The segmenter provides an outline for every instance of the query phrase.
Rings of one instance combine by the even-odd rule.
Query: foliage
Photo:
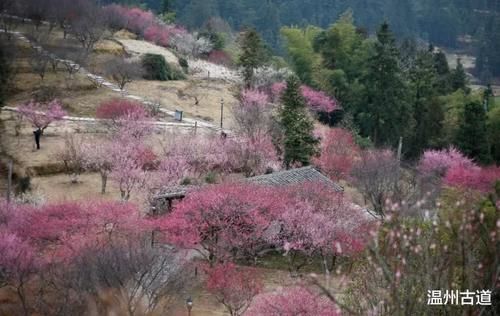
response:
[[[374,47],[374,53],[368,61],[368,68],[364,80],[366,88],[366,105],[360,109],[356,116],[356,120],[361,128],[362,135],[370,137],[376,146],[385,145],[396,146],[399,137],[406,136],[413,124],[407,98],[408,93],[407,86],[403,78],[401,70],[398,63],[399,54],[392,31],[389,28],[388,23],[382,24],[377,33],[377,40]]]
[[[271,226],[271,221],[283,207],[279,198],[269,188],[248,184],[221,184],[206,187],[189,195],[175,207],[172,213],[159,221],[159,226],[169,242],[178,247],[198,250],[205,259],[212,264],[238,258],[253,258],[266,244],[263,233]]]
[[[295,164],[308,165],[312,156],[316,155],[318,141],[313,134],[313,123],[305,108],[305,102],[299,91],[299,83],[297,78],[292,76],[287,82],[287,86],[282,96],[282,101],[283,105],[280,112],[280,124],[283,130],[283,141],[282,145],[284,154],[284,165],[288,168]]]
[[[354,207],[344,194],[336,191],[324,184],[312,182],[290,187],[286,190],[287,200],[286,210],[279,215],[278,220],[282,226],[280,232],[269,237],[277,249],[283,250],[288,257],[291,271],[296,272],[308,261],[302,262],[298,261],[299,253],[310,259],[317,255],[322,258],[325,273],[329,274],[331,268],[327,261],[331,257],[334,265],[336,256],[352,256],[363,251],[368,233],[369,223],[367,215],[363,209]]]
[[[150,115],[141,103],[124,99],[112,99],[102,103],[97,107],[96,112],[96,117],[102,119],[106,119],[115,120],[126,117],[130,116],[141,117],[146,117]]]
[[[457,59],[457,65],[455,69],[451,72],[450,76],[452,89],[455,91],[459,89],[460,89],[467,92],[468,90],[467,86],[468,82],[466,73],[460,59]]]
[[[208,61],[209,61],[216,64],[227,66],[231,66],[233,62],[231,58],[225,51],[217,50],[212,50],[208,56]]]
[[[254,296],[260,292],[263,286],[257,276],[257,270],[250,268],[242,269],[231,263],[226,263],[224,264],[220,264],[208,270],[208,277],[206,282],[207,290],[215,295],[216,299],[225,306],[231,316],[238,316],[243,315],[250,304]]]
[[[172,38],[171,42],[171,46],[175,48],[178,52],[186,56],[197,58],[208,54],[213,50],[213,46],[209,39],[199,35],[198,33],[177,32]]]
[[[498,268],[498,251],[499,241],[498,234],[499,214],[494,205],[495,199],[481,202],[481,198],[461,191],[450,190],[444,192],[438,212],[434,219],[407,218],[399,215],[399,210],[397,205],[384,222],[378,232],[374,232],[375,239],[368,254],[368,263],[355,271],[355,279],[351,289],[355,299],[350,305],[356,313],[364,314],[374,311],[395,315],[410,313],[414,315],[427,315],[436,311],[436,307],[427,304],[425,292],[429,290],[455,289],[468,289],[472,291],[474,300],[477,293],[473,289],[493,289],[492,300],[495,300]],[[448,304],[439,307],[444,312],[452,314],[492,312],[491,306],[473,306]],[[362,297],[354,293],[361,289],[365,292]]]
[[[264,293],[256,297],[251,306],[245,314],[246,315],[290,316],[294,315],[313,316],[317,315],[330,316],[337,316],[341,315],[340,309],[327,298],[304,286],[293,286],[281,288],[273,292]]]
[[[491,162],[491,157],[486,125],[486,116],[482,104],[478,102],[473,102],[465,105],[463,115],[461,118],[456,141],[457,146],[468,156],[476,159],[480,162],[486,164]]]
[[[500,139],[496,136],[500,135],[500,106],[495,106],[488,114],[487,126],[488,132],[488,137],[490,141],[492,157],[497,164],[500,165]]]
[[[142,78],[144,74],[144,70],[142,66],[139,62],[135,61],[128,61],[122,58],[118,57],[114,57],[107,60],[104,65],[104,70],[105,74],[112,78],[118,85],[118,86],[122,91],[127,84],[132,82],[134,80]]]
[[[283,27],[280,32],[286,42],[287,52],[295,71],[303,83],[309,84],[313,84],[313,72],[317,70],[319,60],[319,56],[314,52],[312,43],[314,39],[319,33],[321,29],[311,26],[306,27],[308,28],[302,29],[291,27]]]
[[[353,135],[347,130],[340,128],[325,128],[327,127],[319,129],[318,135],[321,140],[320,155],[313,160],[313,164],[319,167],[321,171],[327,175],[332,179],[336,180],[341,179],[348,179],[350,176],[352,167],[358,158],[360,153],[360,149],[356,144]]]
[[[396,187],[399,180],[399,162],[390,150],[375,150],[366,150],[361,153],[360,160],[356,162],[352,170],[354,181],[357,187],[370,202],[373,207],[376,214],[383,216],[385,212],[386,202],[390,195],[396,191]]]
[[[9,81],[12,71],[8,58],[7,50],[4,44],[5,43],[0,43],[0,107],[2,106],[5,101],[7,94],[7,89]]]
[[[173,253],[162,248],[153,249],[145,246],[145,234],[150,234],[149,222],[140,216],[136,207],[127,203],[100,201],[67,202],[56,204],[46,204],[39,206],[22,205],[0,201],[0,249],[2,253],[0,260],[0,283],[8,286],[16,296],[20,308],[12,312],[16,314],[86,314],[92,311],[87,300],[97,299],[99,291],[105,288],[116,288],[126,304],[125,311],[137,313],[144,308],[144,314],[156,310],[165,312],[175,295],[186,283],[186,274],[182,273],[184,264]],[[117,308],[116,302],[112,300],[106,303]],[[142,304],[147,297],[148,304]]]
[[[56,159],[64,163],[65,171],[70,177],[72,183],[78,183],[78,176],[83,172],[85,164],[85,155],[82,146],[81,140],[76,138],[74,135],[70,135],[66,134],[64,140],[64,144],[62,148],[55,154]]]
[[[238,63],[243,69],[243,77],[246,87],[249,88],[252,86],[254,77],[254,70],[262,65],[266,62],[267,58],[267,53],[265,50],[264,45],[259,35],[255,29],[247,29],[242,35],[240,42],[241,53],[239,57]]]
[[[28,103],[23,104],[18,107],[19,112],[25,120],[26,120],[34,127],[43,131],[54,121],[60,120],[67,114],[62,108],[60,101],[56,100],[52,100],[51,102],[44,104],[39,103],[32,101]]]
[[[460,151],[453,147],[448,148],[450,149],[440,150],[429,150],[425,151],[420,160],[418,164],[418,170],[422,175],[426,177],[433,176],[438,176],[442,177],[447,173],[450,168],[461,168],[466,169],[474,167],[474,163],[471,159],[464,156]]]
[[[339,109],[339,106],[336,100],[328,96],[322,91],[317,91],[303,84],[300,89],[301,89],[301,93],[309,107],[318,112],[324,112],[329,113]]]
[[[148,80],[158,80],[162,81],[171,80],[179,80],[184,78],[184,75],[178,71],[166,62],[165,58],[161,55],[147,53],[142,58],[142,65],[145,71],[144,78]]]

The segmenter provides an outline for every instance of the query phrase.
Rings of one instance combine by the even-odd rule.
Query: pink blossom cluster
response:
[[[478,165],[471,159],[462,154],[458,149],[452,147],[448,149],[438,150],[429,150],[425,152],[420,160],[417,168],[422,175],[427,176],[437,176],[443,178],[445,184],[454,187],[459,187],[465,189],[471,189],[486,192],[491,191],[495,182],[500,180],[500,168],[494,166],[486,167],[482,167]]]
[[[142,104],[137,102],[123,99],[112,99],[102,103],[97,107],[96,112],[96,117],[102,119],[107,119],[114,120],[125,117],[130,116],[128,115],[145,118],[149,116],[148,112]]]
[[[266,107],[269,103],[269,96],[265,93],[258,90],[250,89],[246,89],[241,92],[240,100],[241,98],[241,105],[245,107],[253,107],[262,108]]]
[[[33,127],[43,130],[48,127],[51,123],[55,121],[60,120],[67,114],[62,108],[60,101],[55,99],[48,103],[40,103],[33,100],[18,107],[18,111],[24,119],[31,123]]]
[[[204,249],[202,253],[208,260],[224,261],[256,256],[258,250],[267,245],[288,251],[292,250],[306,254],[331,254],[352,255],[362,250],[368,235],[369,221],[362,211],[353,207],[344,195],[319,183],[309,183],[285,189],[281,188],[241,183],[228,183],[208,187],[193,192],[175,207],[172,213],[159,220],[158,225],[168,241],[181,248]]]
[[[28,205],[8,204],[4,201],[0,201],[0,214],[2,221],[0,228],[0,266],[7,269],[11,274],[21,274],[34,273],[39,269],[48,264],[59,263],[69,263],[87,249],[99,247],[111,238],[122,239],[143,232],[148,226],[146,221],[138,216],[136,207],[130,204],[104,201],[70,202],[55,204],[48,204],[37,207]]]
[[[301,93],[309,107],[318,112],[325,112],[329,113],[339,109],[338,102],[334,99],[325,94],[324,92],[312,89],[312,88],[302,84],[301,88]]]
[[[349,178],[354,163],[359,159],[360,149],[357,145],[351,132],[341,128],[335,128],[321,127],[316,129],[315,133],[321,140],[321,146],[320,155],[314,158],[313,163],[332,179],[336,180]]]
[[[329,113],[340,109],[340,106],[338,102],[335,98],[328,96],[325,92],[316,90],[306,85],[302,85],[300,88],[302,96],[303,96],[307,104],[313,111],[320,112],[325,112]],[[274,102],[278,102],[286,88],[286,82],[277,82],[272,84],[270,90],[271,98]]]
[[[263,286],[256,269],[252,268],[241,268],[230,262],[228,263],[219,264],[207,271],[208,277],[207,276],[206,286],[207,290],[213,294],[219,302],[223,304],[229,309],[237,315],[241,315],[248,307],[256,295],[262,290]]]
[[[165,47],[169,46],[171,38],[176,34],[181,34],[186,32],[186,30],[178,26],[172,25],[168,25],[158,22],[154,14],[150,11],[145,11],[139,8],[133,7],[127,7],[115,4],[104,7],[106,14],[112,18],[112,27],[126,29],[142,37],[146,40]]]
[[[418,171],[425,175],[435,175],[444,176],[450,168],[462,168],[466,169],[473,168],[475,165],[473,161],[469,158],[464,156],[459,150],[454,147],[449,147],[451,148],[440,150],[429,150],[425,151],[418,165]]]
[[[328,316],[340,316],[342,311],[331,301],[327,298],[304,286],[292,286],[282,288],[275,291],[261,294],[256,297],[250,307],[244,315],[247,316],[261,315],[272,316],[287,316],[298,315],[311,316],[315,315]]]
[[[230,55],[223,51],[219,50],[212,50],[208,56],[208,61],[212,63],[225,66],[229,66],[232,64],[232,60]]]

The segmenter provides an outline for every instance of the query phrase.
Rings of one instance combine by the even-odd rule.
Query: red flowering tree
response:
[[[270,188],[240,183],[238,184],[225,184],[209,186],[191,193],[175,207],[173,211],[159,221],[159,227],[164,233],[168,242],[178,247],[197,250],[212,264],[238,258],[248,258],[253,259],[268,243],[265,239],[265,233],[279,213],[283,210],[284,204],[278,193]]]
[[[112,149],[111,143],[106,140],[98,139],[93,139],[90,141],[84,142],[82,143],[83,161],[84,168],[87,170],[94,171],[99,173],[101,177],[101,194],[105,194],[106,190],[107,182],[109,175],[113,169],[113,157],[111,147]]]
[[[323,258],[325,273],[329,274],[334,264],[337,256],[348,256],[359,253],[363,250],[366,243],[371,222],[368,214],[362,209],[353,205],[342,192],[338,192],[323,183],[312,182],[287,188],[288,201],[286,209],[279,217],[281,228],[278,234],[270,235],[270,240],[279,249],[283,249],[288,256],[292,272],[296,272],[317,254]],[[308,259],[299,262],[300,256]],[[330,257],[332,264],[327,264]]]
[[[274,316],[294,316],[298,315],[305,316],[340,316],[341,313],[338,307],[327,298],[322,296],[308,288],[301,286],[293,286],[280,289],[274,292],[265,293],[257,296],[252,304],[245,314],[247,316],[259,315]]]
[[[55,99],[48,103],[44,104],[33,101],[33,100],[28,103],[22,105],[18,107],[18,111],[23,119],[27,120],[32,126],[36,128],[34,132],[35,136],[35,140],[38,150],[39,148],[39,140],[44,131],[51,123],[55,121],[60,120],[67,114],[62,108],[62,104],[57,100]]]
[[[220,50],[214,50],[209,53],[208,57],[208,61],[212,62],[212,63],[226,66],[230,66],[232,63],[231,57],[225,52]]]
[[[228,161],[230,165],[230,170],[234,172],[243,172],[247,177],[262,174],[269,170],[278,170],[282,167],[275,147],[270,136],[268,135],[262,135],[260,138],[256,139],[243,136],[238,136],[232,139],[229,139],[224,142],[224,149],[228,156]]]
[[[418,170],[423,177],[435,177],[442,178],[445,184],[449,186],[475,190],[484,192],[488,192],[493,190],[495,182],[500,179],[500,168],[494,166],[486,167],[482,167],[478,165],[453,147],[443,150],[429,150],[424,153],[418,164]]]
[[[324,92],[316,90],[303,84],[300,88],[301,93],[310,109],[316,112],[325,112],[329,113],[340,109],[340,106],[337,100],[325,94]],[[274,102],[279,102],[282,94],[286,88],[286,82],[277,82],[271,85],[271,97]]]
[[[418,171],[424,176],[437,176],[441,177],[445,175],[450,168],[454,168],[456,167],[466,169],[473,168],[475,165],[473,161],[469,158],[464,155],[457,149],[451,146],[450,148],[442,150],[429,150],[425,151],[421,158],[417,167]]]
[[[162,25],[154,24],[145,29],[144,34],[144,38],[145,40],[156,44],[162,46],[167,47],[169,44],[170,39],[172,35],[172,29],[164,26]]]
[[[248,268],[243,269],[238,267],[233,263],[224,263],[216,266],[208,270],[208,277],[206,283],[207,290],[213,294],[220,303],[224,305],[231,316],[239,316],[243,315],[255,296],[260,292],[263,286],[258,276],[256,269]]]
[[[246,137],[256,140],[269,134],[272,122],[271,113],[272,108],[267,94],[258,90],[246,89],[241,92],[239,105],[234,110],[234,116],[237,126],[238,133]]]
[[[339,109],[338,102],[334,99],[325,94],[324,92],[315,90],[303,84],[300,89],[301,89],[301,93],[310,108],[317,112],[325,112],[329,113]]]
[[[102,119],[116,120],[122,118],[129,116],[134,116],[138,118],[142,117],[145,118],[149,116],[149,113],[142,104],[134,101],[130,101],[125,99],[112,99],[102,103],[97,107],[96,112],[96,117]]]
[[[0,200],[0,253],[0,273],[1,281],[15,288],[15,292],[25,315],[34,314],[37,300],[44,295],[48,280],[38,277],[34,278],[35,274],[43,272],[45,278],[53,266],[63,270],[84,252],[90,249],[101,249],[112,242],[121,242],[125,240],[137,238],[149,227],[146,221],[140,217],[136,207],[129,204],[113,202],[78,202],[54,204],[47,204],[37,207],[26,205],[8,204]]]
[[[356,160],[359,159],[360,149],[355,142],[352,134],[347,130],[340,128],[322,128],[317,133],[321,140],[321,147],[320,156],[313,159],[313,163],[331,178],[335,180],[342,179],[346,179],[350,176],[351,170]]]

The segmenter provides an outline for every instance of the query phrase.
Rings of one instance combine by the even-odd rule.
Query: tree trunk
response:
[[[107,176],[107,174],[103,173],[101,173],[101,194],[105,194],[106,192]]]

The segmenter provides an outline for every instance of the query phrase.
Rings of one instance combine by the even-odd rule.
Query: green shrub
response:
[[[205,182],[208,184],[212,184],[216,183],[217,179],[217,174],[215,172],[211,171],[207,173],[205,177]]]
[[[170,66],[162,55],[154,54],[145,54],[142,59],[142,65],[145,71],[144,78],[148,80],[158,80],[162,81],[173,80],[181,80],[186,78],[181,71],[174,67]]]
[[[181,68],[182,68],[185,73],[188,73],[189,65],[187,59],[186,59],[182,57],[180,57],[179,60],[179,64]]]

